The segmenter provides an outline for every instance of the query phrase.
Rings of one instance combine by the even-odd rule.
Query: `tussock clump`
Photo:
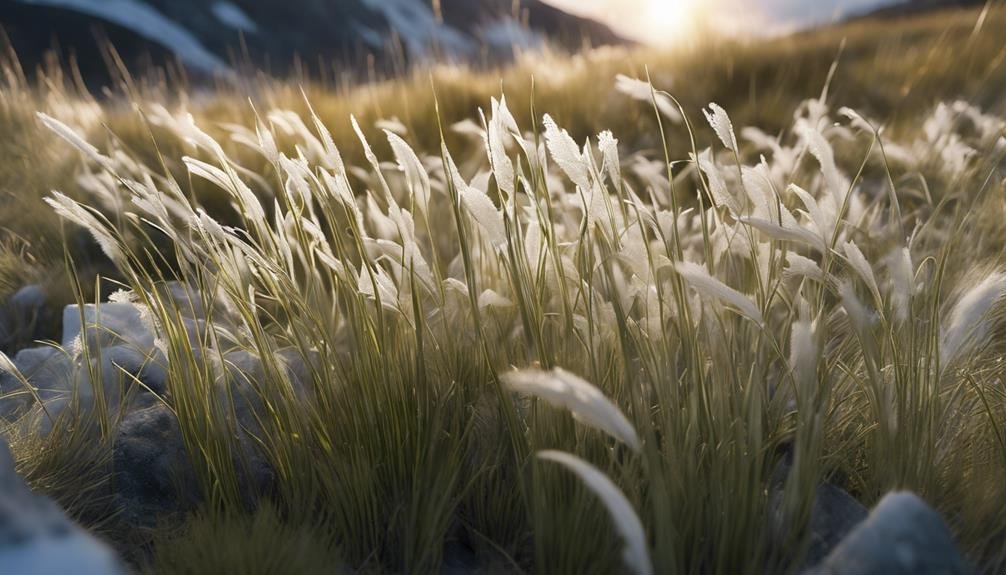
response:
[[[993,421],[1006,411],[993,363],[1001,347],[986,342],[1001,330],[1002,273],[994,271],[969,289],[969,265],[1001,268],[997,259],[965,250],[973,215],[989,199],[976,188],[951,200],[903,194],[893,169],[923,170],[921,163],[892,168],[876,148],[907,161],[912,156],[851,111],[834,118],[824,98],[807,101],[778,139],[745,128],[739,140],[727,111],[713,103],[706,113],[716,145],[677,162],[620,148],[616,130],[578,141],[549,115],[522,129],[502,96],[464,130],[479,135],[482,147],[462,159],[444,142],[436,155],[424,154],[405,129],[383,130],[391,158],[353,117],[353,139],[338,140],[313,112],[306,121],[292,111],[270,110],[251,126],[227,125],[233,144],[212,138],[186,113],[157,108],[151,114],[188,146],[187,156],[162,158],[223,193],[237,220],[222,223],[187,190],[190,183],[114,150],[104,154],[63,123],[44,116],[42,121],[84,154],[87,179],[102,197],[120,197],[123,212],[113,219],[56,192],[50,201],[62,216],[89,229],[116,263],[135,302],[148,310],[168,376],[168,394],[209,504],[237,510],[246,506],[233,456],[247,432],[276,473],[274,501],[284,516],[326,525],[349,565],[433,571],[442,561],[443,541],[458,534],[495,560],[552,573],[627,566],[639,573],[736,573],[758,565],[777,573],[799,566],[807,542],[808,506],[818,483],[837,471],[850,478],[846,487],[868,504],[890,488],[912,488],[953,516],[988,496],[959,483],[957,474],[998,474],[1006,465]],[[950,122],[942,106],[924,129],[923,144],[958,147],[936,176],[975,186],[990,161],[1000,171],[1002,155],[990,147],[996,118],[957,103],[950,109],[972,125]],[[225,310],[230,323],[210,326],[193,342],[178,308],[158,287],[170,278],[201,294],[203,308]],[[780,541],[751,536],[767,531],[768,480],[784,445],[796,455],[782,500],[792,536]],[[250,395],[251,418],[233,421],[225,357],[244,351],[262,365],[240,393]],[[1006,553],[972,525],[955,526],[982,565],[1002,566]],[[618,89],[651,102],[666,120],[682,111],[647,83],[622,77]],[[492,419],[479,407],[478,429],[494,425],[506,448],[488,449],[472,436],[474,412],[488,394],[494,398]],[[536,452],[573,470],[615,518],[611,530],[598,501],[568,476],[532,459]],[[609,436],[586,430],[559,410],[521,404],[509,391],[529,392]],[[267,167],[252,171],[231,151],[234,144],[254,151]],[[492,500],[520,502],[493,519],[480,511]],[[295,382],[280,350],[310,366]],[[668,133],[682,139],[692,124],[672,124]],[[154,229],[171,241],[167,251],[151,239]],[[350,146],[366,160],[357,165],[346,160]]]

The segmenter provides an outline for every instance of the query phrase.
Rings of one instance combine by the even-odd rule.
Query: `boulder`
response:
[[[893,492],[886,495],[863,522],[831,552],[819,566],[807,574],[812,575],[963,575],[971,572],[955,548],[950,532],[939,514],[912,492]]]
[[[73,360],[68,353],[50,345],[20,350],[13,358],[13,363],[35,388],[37,397],[45,402],[54,401],[69,394],[75,384],[76,368]],[[0,416],[8,421],[14,419],[35,403],[35,397],[26,390],[22,382],[10,373],[2,372],[0,376]]]
[[[0,308],[0,350],[11,351],[26,344],[31,341],[46,339],[55,334],[48,333],[53,318],[47,305],[48,297],[44,288],[36,283],[22,288],[9,297]]]
[[[869,510],[841,487],[825,482],[818,485],[815,489],[808,528],[810,541],[802,567],[812,567],[816,565],[869,515]],[[770,496],[769,501],[771,516],[774,522],[773,528],[778,539],[784,539],[789,528],[783,515],[783,491],[786,479],[792,468],[792,453],[786,453],[775,468],[770,485]]]
[[[126,414],[119,426],[113,449],[114,485],[119,506],[123,511],[123,520],[130,525],[154,525],[160,516],[182,511],[194,502],[197,492],[196,480],[176,417],[167,406],[159,401],[147,407]]]
[[[72,522],[52,500],[32,492],[15,472],[13,460],[6,442],[0,440],[0,573],[43,575],[61,575],[69,573],[80,575],[124,575],[127,571],[110,548]]]
[[[187,451],[177,417],[163,402],[157,401],[150,405],[129,411],[119,425],[113,447],[114,483],[118,507],[123,510],[121,518],[126,524],[151,528],[161,519],[190,510],[200,498],[200,491],[196,475]],[[239,488],[243,497],[252,502],[260,495],[271,491],[275,484],[275,472],[261,452],[256,440],[243,430],[238,432],[237,442],[233,446],[234,463]]]
[[[816,565],[850,533],[861,523],[867,519],[869,510],[843,489],[829,483],[823,483],[817,487],[811,515],[810,528],[810,544],[805,561],[807,566]]]
[[[133,397],[144,398],[152,393],[159,396],[165,395],[167,383],[167,372],[163,362],[156,359],[156,353],[146,354],[129,346],[119,345],[90,351],[94,355],[89,358],[90,369],[81,368],[79,394],[87,402],[93,400],[95,387],[91,378],[100,376],[105,399],[109,407],[113,408],[119,405],[123,393],[131,393]],[[85,407],[90,405],[85,402]]]
[[[82,308],[77,304],[65,306],[63,314],[63,326],[62,345],[67,348],[75,347],[77,338],[86,333],[86,344],[93,348],[115,345],[128,345],[140,351],[149,351],[153,349],[155,335],[143,320],[139,307],[131,303],[112,302],[99,304],[85,304]]]
[[[145,353],[126,345],[115,345],[102,348],[92,348],[87,363],[82,355],[73,356],[70,351],[50,346],[23,349],[13,359],[14,364],[36,390],[35,394],[44,404],[49,415],[55,417],[75,399],[82,409],[90,409],[94,404],[96,387],[91,379],[101,374],[101,385],[108,408],[116,409],[124,392],[132,389],[130,397],[142,404],[150,404],[151,394],[162,395],[166,394],[167,374],[163,361],[155,352]],[[35,404],[35,396],[27,392],[19,379],[10,374],[2,373],[0,377],[0,416],[8,420],[13,419]],[[46,433],[51,422],[44,418],[42,432]],[[137,386],[137,379],[142,385]]]

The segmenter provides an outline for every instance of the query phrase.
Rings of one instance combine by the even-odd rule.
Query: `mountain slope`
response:
[[[574,48],[585,42],[597,45],[622,42],[607,26],[564,13],[537,0],[443,0],[432,2],[424,0],[267,0],[0,0],[0,21],[20,57],[30,65],[38,62],[45,51],[55,46],[62,55],[74,54],[86,77],[104,66],[100,44],[106,37],[131,67],[178,58],[190,71],[200,74],[227,73],[237,61],[281,73],[299,58],[313,66],[319,62],[359,64],[372,54],[385,61],[397,54],[400,60],[416,61],[439,55],[462,60],[512,55],[513,46],[529,46],[549,41]]]

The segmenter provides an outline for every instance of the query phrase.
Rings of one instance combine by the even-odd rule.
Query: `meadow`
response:
[[[113,545],[142,572],[438,572],[463,549],[479,572],[794,573],[812,553],[811,512],[819,485],[837,485],[869,508],[891,489],[911,489],[941,512],[969,563],[983,573],[1006,570],[1006,387],[1003,382],[1006,215],[1006,9],[991,2],[985,9],[933,13],[902,20],[864,20],[768,41],[706,43],[670,52],[614,47],[573,56],[528,54],[502,70],[440,65],[353,86],[258,78],[207,89],[157,75],[128,76],[100,97],[88,93],[71,69],[55,64],[38,75],[7,57],[0,86],[0,302],[26,283],[44,284],[48,303],[36,326],[2,342],[11,357],[43,333],[57,342],[62,305],[111,301],[137,311],[143,336],[124,343],[163,373],[163,390],[102,356],[112,346],[100,326],[57,348],[75,373],[62,389],[45,389],[7,361],[3,401],[18,403],[5,429],[22,475]],[[116,453],[124,427],[140,414],[172,421],[186,465],[161,490],[177,496],[160,508],[124,509]]]

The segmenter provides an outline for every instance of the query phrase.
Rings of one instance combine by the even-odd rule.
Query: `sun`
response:
[[[607,24],[624,37],[651,45],[666,46],[680,45],[693,37],[700,11],[708,11],[713,4],[717,4],[723,0],[545,0],[550,4],[579,15],[597,19]]]
[[[642,17],[639,21],[641,27],[640,36],[649,43],[660,45],[678,44],[689,34],[694,24],[696,1],[702,0],[645,0]]]

